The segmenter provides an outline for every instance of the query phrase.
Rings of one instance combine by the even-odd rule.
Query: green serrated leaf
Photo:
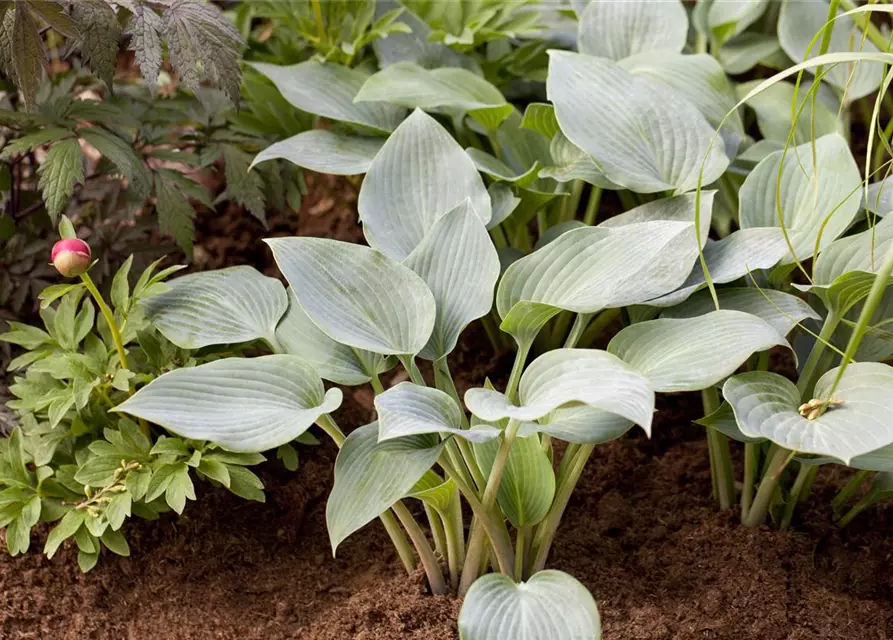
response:
[[[170,234],[187,255],[191,259],[195,232],[194,223],[195,211],[181,191],[175,186],[158,177],[155,181],[156,197],[156,205],[159,221],[159,225],[163,232]]]
[[[82,35],[81,53],[85,62],[107,86],[112,87],[119,43],[122,31],[114,10],[105,0],[78,0],[72,7],[72,19]]]
[[[150,90],[154,94],[156,90],[157,80],[163,60],[161,33],[163,26],[162,20],[154,10],[140,1],[132,4],[132,16],[127,28],[127,34],[131,37],[129,48],[135,55],[135,61],[148,85]]]
[[[83,154],[77,140],[70,137],[57,143],[50,149],[45,160],[38,170],[40,176],[39,185],[49,216],[54,222],[65,208],[68,199],[73,192],[75,183],[83,182],[84,178]]]
[[[0,154],[0,158],[7,159],[12,157],[17,154],[31,151],[38,147],[58,141],[72,136],[72,132],[68,129],[55,126],[50,126],[14,139],[5,146]]]
[[[146,196],[150,193],[152,185],[152,174],[144,162],[134,151],[131,143],[99,127],[91,127],[79,130],[80,136],[94,147],[114,164],[128,180],[130,184],[138,195]]]

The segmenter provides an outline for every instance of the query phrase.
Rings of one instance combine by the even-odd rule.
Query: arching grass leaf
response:
[[[487,231],[469,202],[465,201],[439,219],[421,242],[403,263],[424,280],[433,294],[437,308],[434,329],[428,342],[418,355],[424,359],[437,360],[452,352],[460,334],[470,322],[488,313],[492,307],[494,290],[500,273],[498,256]]]
[[[649,435],[655,397],[647,379],[618,358],[604,351],[576,349],[557,349],[542,355],[532,362],[522,375],[518,391],[519,403],[515,406],[502,393],[486,388],[470,388],[465,396],[465,403],[474,415],[488,422],[511,418],[527,422],[537,420],[562,406],[572,403],[580,403],[592,408],[611,412],[639,424]]]
[[[842,122],[838,119],[839,99],[832,88],[823,84],[818,91],[814,110],[812,98],[808,94],[810,87],[809,82],[803,82],[796,100],[797,108],[806,100],[805,105],[795,125],[794,145],[804,144],[813,140],[813,125],[816,138],[826,135],[841,132]],[[791,118],[795,87],[791,82],[780,81],[748,100],[747,105],[756,113],[758,127],[764,138],[784,144],[788,138],[792,123]],[[738,85],[737,89],[739,98],[748,95],[761,81],[756,80]]]
[[[762,227],[780,227],[777,208],[780,204],[790,239],[798,258],[803,259],[812,256],[821,229],[820,250],[830,244],[848,228],[858,211],[860,198],[859,191],[860,173],[845,138],[831,133],[816,140],[815,170],[813,167],[813,156],[810,142],[789,150],[782,161],[782,151],[771,154],[759,163],[746,179],[740,191],[740,222],[743,229]],[[780,199],[776,200],[776,185],[781,165]]]
[[[379,252],[364,246],[327,239],[300,237],[267,239],[280,270],[289,282],[305,312],[322,331],[339,343],[380,354],[406,355],[418,353],[427,343],[434,325],[436,314],[435,300],[424,281],[408,268]]]
[[[491,215],[490,200],[479,173],[462,148],[440,124],[421,110],[415,110],[389,138],[370,166],[360,192],[358,206],[366,237],[370,245],[397,260],[403,260],[415,249],[439,218],[468,199],[484,225],[489,222]]]
[[[417,483],[431,467],[440,455],[443,445],[435,435],[408,436],[378,443],[378,423],[371,423],[353,431],[344,442],[335,463],[333,488],[327,503],[326,518],[333,553],[344,539],[377,517],[394,503],[412,492]]]
[[[893,368],[879,363],[853,363],[846,370],[834,393],[835,404],[813,421],[801,416],[797,408],[809,398],[801,398],[795,385],[781,375],[765,372],[753,372],[737,375],[727,381],[723,388],[723,394],[733,408],[741,431],[749,437],[765,437],[784,447],[798,452],[832,456],[849,463],[852,459],[893,443],[893,423],[889,420],[893,409]],[[815,398],[826,399],[838,372],[834,368],[819,379],[814,392]]]
[[[387,360],[380,355],[369,351],[360,350],[338,342],[328,336],[313,323],[301,306],[293,290],[288,288],[288,309],[277,326],[275,336],[281,349],[285,353],[297,356],[312,366],[323,379],[346,385],[358,385],[369,382],[372,373],[380,373],[388,369]]]
[[[357,125],[362,125],[384,133],[394,131],[406,114],[403,108],[383,103],[355,103],[354,98],[369,77],[362,71],[345,67],[332,63],[321,63],[311,59],[294,65],[284,66],[255,62],[247,63],[273,82],[286,100],[299,109],[320,116]]]
[[[175,370],[158,377],[113,410],[145,419],[185,438],[212,441],[230,450],[240,452],[262,452],[290,442],[306,431],[320,416],[332,412],[340,406],[343,395],[339,389],[325,390],[319,377],[313,369],[296,357],[288,355],[272,355],[255,358],[226,358],[195,367]]]
[[[437,389],[421,386],[408,382],[403,382],[376,396],[375,405],[378,414],[379,442],[406,436],[442,433],[450,433],[474,442],[482,442],[494,439],[501,433],[498,429],[482,426],[474,430],[465,430],[461,429],[462,419],[462,410],[449,395]]]
[[[465,597],[458,621],[460,640],[549,640],[564,639],[601,640],[601,625],[596,603],[586,588],[570,575],[556,570],[539,571],[526,582],[517,585],[507,576],[500,574],[490,574],[478,579],[471,587]]]
[[[237,266],[224,269],[187,275],[166,283],[167,291],[144,300],[147,317],[166,338],[181,348],[195,349],[211,345],[239,343],[263,338],[274,344],[276,326],[289,305],[285,289],[279,281],[265,276],[249,266]]]
[[[497,501],[505,516],[515,527],[531,526],[538,523],[546,516],[552,504],[555,492],[555,476],[550,458],[546,453],[537,434],[525,437],[517,437],[514,441],[503,471],[497,497]],[[489,476],[500,445],[498,439],[487,442],[473,444],[475,457],[484,475]]]
[[[658,319],[631,325],[620,331],[609,343],[608,351],[617,356],[647,378],[656,392],[694,391],[705,389],[733,373],[751,354],[777,346],[789,346],[784,338],[770,325],[758,317],[740,311],[720,310],[690,319]]]
[[[778,35],[781,46],[790,58],[796,62],[819,55],[817,44],[808,55],[807,50],[814,36],[825,27],[830,3],[824,1],[810,2],[801,2],[797,0],[783,0],[778,22]],[[884,71],[881,64],[869,62],[860,62],[856,64],[839,64],[828,70],[824,79],[840,90],[846,89],[847,100],[852,101],[868,95],[877,89],[883,79]],[[828,53],[856,51],[877,52],[877,47],[863,36],[851,17],[837,17],[834,22]]]
[[[657,2],[649,0],[626,0],[619,2],[592,0],[579,17],[578,41],[580,52],[592,56],[597,56],[618,61],[641,52],[660,51],[671,53],[681,52],[685,45],[688,32],[688,18],[684,6],[677,0],[670,0]]]
[[[682,193],[696,188],[702,163],[705,158],[703,184],[713,183],[729,166],[722,143],[719,139],[710,147],[714,131],[695,106],[675,93],[670,93],[650,80],[634,76],[610,60],[551,50],[547,91],[562,131],[571,141],[590,155],[609,180],[636,192],[649,193],[668,191]],[[621,6],[617,3],[595,3],[602,5]],[[647,3],[652,5],[669,3]]]
[[[342,135],[320,128],[300,133],[292,137],[274,144],[261,151],[253,160],[251,168],[262,162],[277,159],[283,159],[305,168],[322,173],[338,175],[354,175],[366,173],[374,158],[384,143],[384,139]]]
[[[765,289],[761,291],[752,287],[745,288],[726,288],[717,290],[720,308],[744,312],[759,317],[770,325],[782,336],[786,336],[799,323],[807,319],[820,320],[819,316],[806,302],[795,296],[777,290]],[[704,315],[715,310],[712,298],[707,290],[696,294],[680,305],[664,310],[661,315],[662,318],[692,318]]]

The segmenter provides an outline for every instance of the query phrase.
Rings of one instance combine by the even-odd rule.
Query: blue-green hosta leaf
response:
[[[181,348],[195,349],[211,345],[238,343],[261,339],[274,343],[276,326],[288,307],[288,301],[284,287],[276,279],[265,276],[249,266],[237,266],[224,269],[187,275],[166,283],[168,290],[143,301],[148,318],[165,337]]]
[[[633,426],[633,422],[619,415],[606,411],[585,406],[566,406],[558,409],[540,418],[535,426],[536,430],[567,442],[582,444],[600,444],[618,438],[627,432]]]
[[[853,363],[846,370],[832,397],[841,404],[831,407],[813,421],[801,416],[798,409],[803,400],[794,384],[780,375],[766,372],[753,372],[737,375],[727,381],[723,388],[723,394],[733,408],[740,429],[746,436],[767,438],[784,447],[798,452],[832,456],[849,463],[852,459],[893,443],[893,422],[889,419],[893,413],[893,367],[878,363]],[[819,379],[814,392],[815,398],[826,399],[839,370],[833,369]]]
[[[515,196],[510,186],[497,182],[493,182],[488,188],[488,193],[490,197],[492,210],[491,220],[487,225],[487,229],[492,229],[506,220],[515,210],[522,200]]]
[[[625,0],[620,2],[601,0],[592,0],[579,17],[578,44],[581,53],[610,59],[618,61],[643,52],[659,51],[667,53],[679,53],[684,48],[688,32],[688,16],[682,3],[677,0],[656,1],[650,0]]]
[[[476,417],[491,422],[509,417],[526,422],[537,420],[568,403],[577,403],[616,414],[639,424],[649,435],[655,398],[650,384],[643,376],[618,358],[604,351],[576,349],[558,349],[546,353],[532,362],[522,375],[518,390],[519,404],[514,406],[502,393],[486,388],[472,388],[465,393],[465,404]]]
[[[507,166],[511,168],[514,173],[525,176],[536,167],[551,164],[552,160],[549,139],[540,134],[522,127],[523,117],[518,110],[514,110],[501,125],[496,132],[496,137],[499,143],[501,157]],[[557,185],[551,180],[542,178],[528,182],[524,179],[518,180],[518,185],[542,193],[554,194],[558,189]]]
[[[261,151],[253,160],[251,168],[262,162],[277,159],[287,160],[301,167],[317,172],[338,175],[354,175],[366,173],[373,159],[384,143],[383,139],[341,135],[327,130],[315,129],[300,133],[292,137],[274,144]]]
[[[727,168],[728,162],[721,139],[713,142],[714,130],[693,104],[648,79],[634,76],[610,60],[551,50],[547,91],[563,133],[576,145],[588,153],[610,181],[640,193],[671,191],[682,193],[696,188],[704,159],[703,185],[715,181]]]
[[[815,142],[816,156],[814,160],[810,142],[787,151],[782,164],[782,152],[773,153],[758,164],[745,181],[740,190],[740,221],[742,229],[764,227],[780,227],[777,208],[780,203],[788,234],[798,258],[803,259],[812,256],[821,229],[820,250],[830,244],[848,228],[859,209],[860,195],[860,173],[846,140],[835,133],[820,138]],[[780,202],[776,197],[776,185],[781,165]]]
[[[746,32],[739,35],[723,44],[717,54],[717,58],[728,74],[736,75],[745,73],[764,60],[782,52],[776,35],[750,32]]]
[[[730,375],[754,353],[767,350],[774,346],[788,346],[786,340],[767,322],[751,314],[730,310],[719,310],[691,319],[656,319],[628,326],[619,332],[608,345],[608,351],[617,356],[647,378],[656,392],[694,391],[705,389]]]
[[[379,252],[364,246],[327,239],[296,237],[267,239],[279,267],[294,291],[304,311],[321,330],[337,342],[374,353],[401,355],[418,353],[427,343],[434,325],[436,314],[435,300],[424,281],[408,268]]]
[[[704,247],[704,256],[712,281],[716,284],[732,282],[746,276],[751,272],[774,267],[790,252],[780,228],[754,228],[736,231],[722,240],[710,242]],[[697,261],[688,277],[680,288],[673,292],[647,302],[650,306],[665,307],[681,303],[693,294],[707,286],[702,266]]]
[[[602,170],[586,152],[571,142],[560,130],[552,139],[550,145],[550,154],[555,164],[544,168],[539,171],[539,176],[551,178],[559,182],[567,182],[573,180],[582,180],[604,189],[619,190],[624,188],[614,183],[607,178]]]
[[[437,311],[434,327],[428,342],[418,355],[424,359],[437,360],[449,354],[455,348],[459,335],[470,322],[487,314],[492,307],[494,290],[500,273],[499,259],[488,232],[467,200],[439,219],[421,242],[403,263],[421,277],[434,295]]]
[[[729,402],[723,401],[719,408],[708,416],[694,421],[697,424],[714,429],[737,441],[747,443],[755,443],[765,441],[765,438],[759,437],[748,437],[740,430],[733,410]]]
[[[791,82],[781,81],[767,88],[747,101],[747,105],[756,113],[758,126],[764,138],[784,144],[787,140],[791,129],[795,87]],[[839,99],[831,88],[824,84],[819,87],[814,110],[812,98],[808,94],[810,86],[807,81],[801,84],[797,100],[797,108],[806,100],[805,105],[796,123],[794,144],[803,144],[813,140],[813,125],[816,139],[829,134],[841,132],[842,123],[838,117],[840,107]],[[750,93],[761,81],[754,81],[740,84],[737,88],[738,96],[742,98]]]
[[[393,63],[370,77],[365,83],[355,98],[355,102],[384,102],[414,109],[435,110],[445,110],[465,112],[506,106],[506,100],[498,89],[482,77],[465,69],[445,67],[429,70],[409,61]]]
[[[508,520],[516,527],[530,526],[538,523],[546,516],[552,504],[555,492],[555,476],[550,458],[546,453],[538,436],[534,435],[515,438],[503,471],[498,491],[497,502]],[[484,475],[489,476],[500,446],[498,439],[487,442],[473,444],[475,457]]]
[[[695,198],[690,195],[647,203],[604,225],[568,231],[541,249],[514,263],[507,269],[499,284],[496,301],[500,316],[505,320],[514,306],[520,302],[533,302],[571,311],[587,313],[644,302],[674,290],[684,282],[696,261],[698,252],[693,223]],[[701,201],[702,240],[707,239],[704,230],[709,223],[713,194],[705,191]]]
[[[877,273],[883,258],[893,242],[893,218],[883,218],[874,227],[863,232],[839,239],[829,245],[821,252],[816,260],[813,271],[813,282],[816,287],[829,287],[836,279],[848,273],[861,272],[872,274]]]
[[[317,373],[299,358],[289,355],[272,355],[255,358],[226,358],[195,367],[174,370],[159,377],[114,409],[147,420],[185,438],[212,441],[230,450],[240,452],[262,452],[290,442],[302,434],[322,415],[330,413],[340,406],[343,395],[339,389],[325,390]]]
[[[275,335],[282,352],[297,356],[311,365],[323,379],[346,385],[358,385],[369,382],[372,373],[380,373],[387,370],[387,360],[378,354],[354,348],[334,340],[317,327],[302,308],[293,290],[289,287],[288,294],[289,302],[288,309],[277,326]]]
[[[413,491],[417,483],[432,466],[440,455],[443,445],[436,435],[421,435],[398,438],[378,443],[378,423],[371,423],[353,431],[344,442],[336,460],[334,472],[334,485],[327,504],[326,517],[330,540],[334,552],[342,541],[385,511],[393,504]]]
[[[355,103],[354,99],[368,77],[364,72],[334,64],[310,60],[293,65],[284,66],[255,62],[248,64],[272,81],[289,103],[306,112],[335,120],[368,127],[381,132],[391,132],[400,124],[406,113],[403,108],[383,103]]]
[[[808,57],[815,57],[819,53],[817,45],[807,54],[810,43],[816,34],[824,28],[828,14],[829,4],[823,0],[819,1],[802,2],[798,0],[783,0],[778,23],[778,38],[786,54],[797,63]],[[878,88],[883,78],[884,70],[880,63],[860,62],[854,67],[850,64],[840,64],[828,69],[824,79],[840,90],[846,89],[846,100],[852,101],[868,95]],[[850,16],[835,19],[828,53],[860,51],[877,53],[878,49],[866,39]]]
[[[515,171],[504,162],[491,154],[476,148],[469,148],[465,150],[477,170],[490,176],[500,181],[513,183],[525,188],[536,180],[540,166],[537,161],[525,170]]]
[[[868,295],[883,256],[893,242],[893,216],[883,219],[874,227],[863,232],[837,240],[820,253],[814,265],[812,284],[797,287],[816,293],[829,309],[845,314]]]
[[[706,54],[687,55],[664,52],[644,52],[621,61],[618,65],[634,75],[646,78],[671,89],[693,104],[714,128],[718,128],[728,112],[736,108],[737,98],[723,69],[713,56]],[[731,158],[735,155],[739,144],[746,135],[740,114],[734,110],[721,131],[726,147],[726,152]],[[664,4],[652,2],[648,4]]]
[[[867,194],[863,194],[863,201],[862,206],[870,211],[875,212],[878,216],[883,217],[889,213],[893,212],[893,179],[888,186],[885,179],[868,185],[867,190]]]
[[[717,289],[720,308],[745,312],[759,317],[770,325],[782,336],[786,336],[793,328],[806,319],[820,320],[819,315],[803,300],[793,295],[770,289],[759,290],[751,287]],[[707,290],[696,294],[680,305],[664,310],[661,315],[662,318],[692,318],[704,315],[715,310],[712,298]]]
[[[600,619],[595,601],[584,585],[566,573],[554,570],[539,571],[526,582],[515,584],[510,577],[500,574],[489,574],[475,581],[465,596],[458,620],[460,640],[555,640],[560,639],[601,640]]]
[[[358,208],[365,235],[370,245],[397,260],[404,260],[430,231],[437,219],[468,199],[484,225],[489,222],[491,215],[490,199],[479,173],[462,148],[438,122],[420,110],[415,110],[389,138],[370,166],[359,195]]]
[[[420,435],[436,433],[451,433],[475,442],[491,440],[499,435],[500,430],[490,427],[482,426],[473,430],[465,430],[461,429],[462,417],[462,410],[449,395],[437,389],[425,387],[408,382],[402,382],[375,397],[375,406],[378,414],[379,442],[411,435]]]

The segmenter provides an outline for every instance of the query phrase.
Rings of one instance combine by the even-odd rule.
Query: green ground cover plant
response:
[[[321,430],[340,448],[326,514],[332,549],[370,522],[381,520],[408,572],[421,565],[432,593],[465,596],[457,627],[462,639],[601,637],[595,599],[576,578],[547,566],[551,546],[575,486],[597,446],[638,427],[650,435],[657,393],[700,393],[717,506],[737,511],[744,526],[790,527],[823,464],[852,467],[852,480],[828,510],[844,526],[875,501],[889,497],[893,470],[893,343],[889,329],[893,254],[888,176],[893,158],[888,87],[893,78],[889,36],[870,19],[893,11],[888,5],[829,2],[699,2],[691,12],[680,2],[580,0],[534,18],[525,3],[463,2],[448,12],[442,3],[322,3],[312,2],[268,3],[238,10],[242,31],[257,39],[290,15],[292,39],[279,34],[247,66],[274,84],[284,101],[320,122],[257,153],[253,171],[276,159],[310,170],[362,178],[357,206],[367,246],[309,237],[266,238],[285,283],[245,266],[173,278],[123,307],[180,360],[123,382],[100,415],[119,426],[106,441],[148,433],[158,439],[146,460],[126,457],[84,495],[110,496],[131,462],[177,478],[147,501],[182,507],[189,469],[227,485],[201,465],[224,455],[246,463]],[[516,351],[506,385],[483,384],[458,395],[449,361],[464,329],[481,319],[495,347]],[[41,487],[66,471],[29,469],[26,429],[10,438],[6,458],[39,484],[10,508],[15,540],[32,520]],[[549,48],[544,66],[527,69],[529,82],[544,81],[545,95],[534,101],[512,94],[511,74],[495,75],[486,64],[529,46]],[[371,385],[377,419],[346,433],[332,417],[347,386]],[[524,42],[550,15],[572,20],[575,48]],[[59,402],[73,422],[104,384],[96,381],[82,408],[75,386]],[[125,370],[122,342],[109,327],[107,376]],[[82,286],[46,294],[77,319]],[[150,454],[169,440],[186,443],[182,457],[156,459]],[[104,542],[95,520],[89,504],[77,525]],[[409,380],[386,388],[381,375],[400,367]],[[292,57],[293,42],[310,42],[312,57]],[[732,452],[741,450],[742,479],[733,476]],[[33,360],[25,376],[53,376]],[[62,408],[38,407],[52,423]],[[857,130],[866,143],[854,153]]]

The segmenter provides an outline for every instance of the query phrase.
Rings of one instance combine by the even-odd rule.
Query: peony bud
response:
[[[83,241],[78,239],[63,239],[55,243],[52,252],[52,261],[57,270],[64,276],[68,277],[72,277],[80,275],[86,272],[91,262],[91,253],[89,245]]]

